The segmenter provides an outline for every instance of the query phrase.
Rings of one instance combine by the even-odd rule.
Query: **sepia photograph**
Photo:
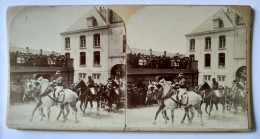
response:
[[[127,32],[127,104],[126,123],[128,130],[163,131],[195,131],[240,130],[246,130],[250,128],[249,100],[247,68],[249,58],[247,44],[247,29],[243,19],[234,9],[221,6],[149,6],[140,10],[132,16],[126,28]]]
[[[9,79],[8,102],[6,123],[9,128],[20,129],[55,130],[123,131],[251,131],[251,125],[251,62],[251,46],[250,42],[251,26],[251,8],[247,6],[195,6],[153,5],[147,6],[143,5],[135,6],[128,5],[120,6],[38,6],[10,7],[7,12],[7,16]]]
[[[118,14],[112,10],[103,6],[30,6],[26,7],[14,7],[18,12],[13,16],[9,26],[9,46],[10,78],[9,103],[7,125],[12,128],[45,129],[68,129],[73,130],[77,129],[86,130],[122,130],[125,126],[125,97],[124,93],[125,77],[125,55],[126,47],[124,22]]]

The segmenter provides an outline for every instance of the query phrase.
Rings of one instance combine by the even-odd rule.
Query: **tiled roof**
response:
[[[9,50],[10,52],[14,52],[19,51],[17,52],[27,53],[27,49],[25,48],[11,46],[10,45]],[[29,48],[29,53],[36,54],[40,54],[40,50],[32,49]],[[49,51],[48,51],[42,51],[43,56],[44,55],[49,55],[54,53]],[[55,55],[59,55],[61,54],[57,52],[53,52],[55,53]]]
[[[81,17],[69,27],[62,33],[69,32],[83,30],[92,29],[96,27],[88,27],[87,20],[87,18],[92,17],[94,17],[96,19],[97,23],[97,27],[106,27],[107,25],[107,24],[103,19],[99,12],[98,12],[96,8],[92,8],[92,9]]]
[[[192,31],[188,34],[193,34],[202,32],[211,31],[217,30],[218,29],[214,29],[214,25],[213,20],[214,19],[220,18],[223,22],[224,26],[225,27],[221,29],[232,28],[234,27],[232,23],[230,21],[224,10],[221,8],[219,11],[210,17],[208,18],[198,26]]]

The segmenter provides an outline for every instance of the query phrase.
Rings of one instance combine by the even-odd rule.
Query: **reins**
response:
[[[64,93],[63,100],[61,101],[59,101],[54,98],[52,98],[48,93],[48,97],[54,101],[56,103],[64,103],[65,99],[65,95]]]
[[[186,104],[183,104],[179,102],[171,97],[169,98],[179,105],[186,106],[188,105],[189,98],[188,96]]]

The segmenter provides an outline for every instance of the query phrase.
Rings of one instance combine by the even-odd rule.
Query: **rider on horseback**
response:
[[[180,73],[178,76],[178,83],[180,87],[178,92],[177,93],[177,100],[180,104],[181,99],[180,101],[179,96],[181,96],[185,93],[187,92],[186,85],[186,81],[183,74],[184,73]],[[178,105],[179,109],[181,106],[182,105]]]
[[[43,103],[42,102],[41,99],[42,97],[47,95],[51,92],[54,91],[53,95],[54,99],[56,98],[55,93],[58,93],[62,91],[63,89],[63,85],[62,78],[60,74],[60,71],[57,71],[51,79],[50,79],[51,81],[47,89],[41,94],[39,94],[38,99],[37,98],[39,104]],[[40,84],[39,86],[36,82],[36,86],[37,90],[41,91],[40,90]],[[42,77],[43,76],[39,77],[42,78]]]
[[[88,80],[87,85],[89,89],[88,90],[88,95],[89,93],[93,95],[95,94],[95,89],[94,88],[95,84],[94,80],[90,77],[92,76],[88,76]]]

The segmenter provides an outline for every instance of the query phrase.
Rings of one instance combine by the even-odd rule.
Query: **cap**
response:
[[[183,73],[179,73],[178,77],[184,76],[183,75]]]
[[[60,74],[60,71],[56,71],[56,74]]]

